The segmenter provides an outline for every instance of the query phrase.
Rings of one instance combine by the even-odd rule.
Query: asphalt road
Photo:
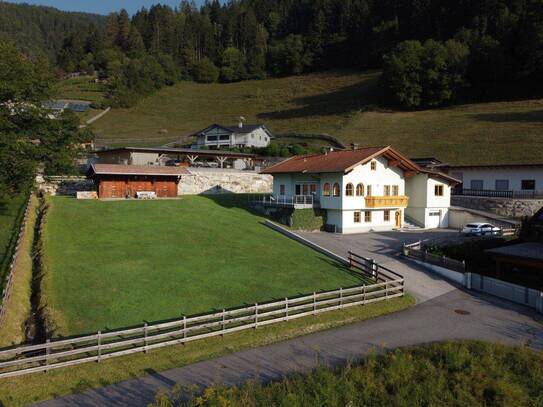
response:
[[[197,385],[202,387],[220,382],[226,385],[240,384],[249,379],[256,378],[265,381],[279,379],[288,373],[309,371],[316,366],[317,360],[332,367],[361,359],[372,349],[382,351],[400,347],[454,339],[475,339],[515,344],[526,344],[535,349],[543,350],[543,327],[535,311],[491,296],[461,290],[413,265],[398,260],[395,255],[398,247],[403,243],[402,239],[413,239],[412,233],[390,233],[344,236],[324,234],[304,234],[342,256],[350,247],[365,255],[371,254],[379,261],[398,271],[406,276],[408,290],[415,294],[419,304],[409,310],[331,330],[320,332],[271,345],[247,350],[195,364],[126,381],[103,388],[44,402],[39,406],[144,406],[153,401],[158,389],[168,389],[177,383]]]

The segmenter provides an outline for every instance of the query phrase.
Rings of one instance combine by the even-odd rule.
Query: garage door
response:
[[[441,216],[441,212],[439,211],[430,211],[429,214],[427,227],[430,228],[439,228],[440,224]]]

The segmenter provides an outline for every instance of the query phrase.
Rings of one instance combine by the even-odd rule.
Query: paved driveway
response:
[[[440,277],[428,271],[422,267],[408,260],[401,259],[399,255],[404,243],[408,244],[427,239],[436,241],[452,239],[459,239],[458,232],[449,230],[435,230],[433,231],[411,231],[407,232],[399,231],[345,235],[320,232],[304,233],[299,234],[319,245],[341,256],[346,257],[349,250],[369,258],[373,258],[379,263],[403,275],[406,280],[406,289],[416,297],[418,304],[456,289],[456,287]]]

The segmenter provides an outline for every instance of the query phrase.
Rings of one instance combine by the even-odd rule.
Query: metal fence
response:
[[[452,191],[452,195],[467,196],[490,197],[502,198],[519,199],[543,199],[543,191],[529,190],[490,190],[468,189],[457,189]]]
[[[18,233],[16,242],[13,251],[12,257],[7,274],[5,282],[0,298],[0,325],[3,323],[7,309],[6,305],[10,297],[16,267],[16,263],[19,256],[22,243],[25,233],[27,223],[30,212],[32,195],[31,194],[26,204],[25,210]]]
[[[318,198],[313,195],[305,195],[285,196],[263,195],[252,195],[248,197],[251,204],[270,206],[284,207],[307,206],[313,206],[319,204]]]
[[[373,262],[370,266],[362,261],[366,258],[353,254],[353,268],[377,282],[369,285],[361,285],[329,291],[321,292],[243,307],[235,308],[207,314],[185,317],[167,322],[108,332],[99,332],[95,334],[46,342],[42,344],[21,346],[10,349],[0,350],[0,378],[10,377],[39,372],[90,362],[99,362],[111,358],[189,342],[258,327],[358,305],[362,305],[404,296],[404,280],[402,276]]]
[[[433,254],[427,251],[422,249],[422,244],[420,241],[409,245],[404,244],[403,249],[403,253],[406,257],[410,257],[424,262],[439,266],[463,273],[466,269],[465,261],[460,261],[443,256]]]

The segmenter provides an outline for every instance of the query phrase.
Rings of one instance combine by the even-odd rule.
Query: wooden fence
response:
[[[98,362],[111,358],[189,342],[258,327],[353,306],[367,304],[399,297],[404,295],[404,280],[402,276],[373,262],[366,264],[370,260],[352,253],[354,271],[360,272],[377,283],[369,285],[362,285],[311,294],[248,306],[224,310],[208,314],[186,317],[167,322],[108,332],[97,332],[96,334],[52,341],[36,345],[30,345],[0,350],[0,378],[10,377],[39,372],[90,362]]]
[[[7,303],[10,297],[16,267],[15,267],[20,251],[25,232],[28,219],[30,212],[32,195],[31,194],[28,200],[18,233],[16,242],[13,251],[12,259],[10,263],[5,282],[0,298],[0,326],[4,321],[7,308]]]
[[[465,262],[434,254],[422,249],[422,242],[417,242],[412,244],[403,246],[403,254],[408,257],[409,257],[428,263],[446,268],[452,270],[464,273],[466,269]]]

